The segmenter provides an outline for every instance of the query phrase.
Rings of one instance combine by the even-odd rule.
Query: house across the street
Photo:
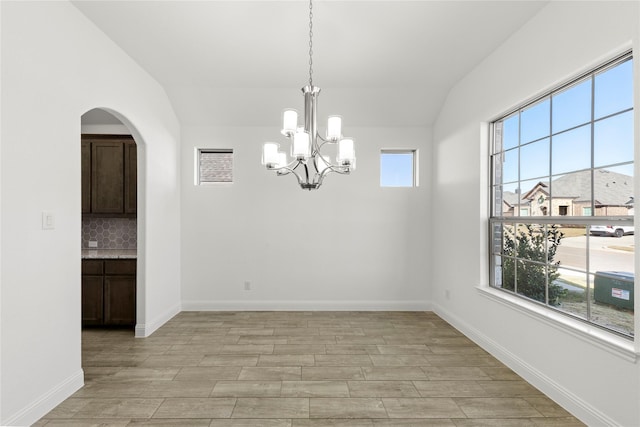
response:
[[[592,179],[590,170],[566,174],[550,182],[540,181],[520,198],[518,193],[507,191],[503,192],[503,216],[591,216],[591,183]],[[632,176],[627,175],[602,169],[594,170],[593,182],[594,216],[616,216],[633,215],[634,201],[633,197],[634,185]]]

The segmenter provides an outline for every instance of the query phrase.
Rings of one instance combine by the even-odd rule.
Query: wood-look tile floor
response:
[[[147,339],[135,339],[131,331],[105,330],[85,330],[82,334],[83,363],[85,386],[38,422],[36,426],[262,426],[266,427],[339,426],[582,426],[579,421],[433,313],[429,312],[182,312]]]

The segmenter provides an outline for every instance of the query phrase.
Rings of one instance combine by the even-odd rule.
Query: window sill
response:
[[[196,187],[213,187],[220,186],[224,187],[226,186],[230,186],[234,183],[232,182],[200,182],[195,184]]]
[[[546,324],[596,346],[628,361],[635,363],[640,356],[640,353],[636,351],[634,341],[623,338],[607,332],[599,328],[561,314],[533,303],[530,303],[506,292],[495,289],[488,286],[477,286],[476,288],[482,296],[514,309],[530,317],[543,322]]]

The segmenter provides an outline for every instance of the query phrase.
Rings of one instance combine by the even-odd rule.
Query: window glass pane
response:
[[[198,173],[199,183],[206,183],[229,182],[233,181],[233,150],[202,150],[198,150],[199,160]]]
[[[519,207],[519,194],[516,192],[503,189],[502,193],[502,197],[500,201],[503,216],[517,216]]]
[[[503,183],[513,182],[518,180],[518,148],[517,148],[504,152],[502,167],[502,173]],[[500,167],[500,165],[496,165],[496,167]]]
[[[552,120],[553,134],[588,122],[591,120],[591,94],[592,90],[591,85],[592,81],[591,78],[554,95],[552,99]]]
[[[552,173],[556,174],[591,168],[591,126],[587,125],[553,136],[552,139]]]
[[[547,137],[546,139],[525,145],[520,148],[520,179],[527,179],[545,177],[549,176],[549,140]]]
[[[633,124],[633,111],[628,112],[595,122],[594,127],[594,161],[596,167],[601,166],[632,161],[634,157],[633,136],[634,131]]]
[[[594,198],[596,202],[595,211],[595,216],[622,216],[633,215],[633,207],[634,197],[633,192],[634,186],[632,173],[632,164],[614,168],[598,169],[594,170]]]
[[[595,119],[602,117],[633,107],[633,76],[632,61],[629,60],[621,64],[596,75],[594,86],[595,97],[594,102]]]
[[[601,325],[629,335],[634,335],[633,315],[635,271],[634,266],[633,226],[614,226],[608,227],[591,225],[590,229],[589,260],[589,269],[593,282],[593,304],[591,308],[591,321]],[[621,234],[623,237],[614,237]]]
[[[414,152],[383,152],[381,154],[381,166],[380,185],[383,187],[413,187],[415,182],[414,177]]]
[[[587,320],[587,298],[586,247],[586,227],[582,225],[559,224],[554,227],[558,232],[548,245],[549,259],[550,264],[560,263],[553,277],[549,289],[549,305],[566,312]],[[554,229],[549,225],[550,230]]]
[[[503,141],[503,148],[506,149],[512,148],[518,145],[519,139],[519,115],[517,114],[503,121],[503,127],[502,131]]]
[[[530,180],[521,182],[522,195],[521,208],[528,208],[531,216],[544,216],[549,215],[548,208],[549,210],[549,188],[547,180]]]
[[[514,257],[517,256],[516,247],[515,231],[518,225],[514,223],[504,223],[501,230],[502,244],[502,248],[501,253],[505,255]],[[502,263],[506,262],[504,259]]]
[[[550,135],[550,101],[548,98],[526,109],[521,112],[521,144],[535,140]]]
[[[523,260],[518,260],[516,263],[517,276],[516,274],[516,292],[521,295],[540,302],[545,302],[545,293],[547,269],[547,265],[530,262]]]
[[[554,177],[551,184],[552,210],[552,215],[557,216],[583,216],[582,207],[591,207],[591,170],[576,172]],[[562,206],[566,206],[565,213],[560,212]]]
[[[566,268],[562,268],[558,270],[558,275],[555,279],[550,288],[550,300],[552,295],[557,296],[555,305],[550,303],[549,305],[553,306],[558,309],[583,319],[588,319],[587,302],[587,273]]]

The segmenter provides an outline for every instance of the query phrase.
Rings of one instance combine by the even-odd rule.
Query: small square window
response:
[[[380,187],[417,187],[417,150],[382,150],[380,157]]]
[[[233,149],[196,149],[196,185],[215,183],[228,183],[233,182]]]

